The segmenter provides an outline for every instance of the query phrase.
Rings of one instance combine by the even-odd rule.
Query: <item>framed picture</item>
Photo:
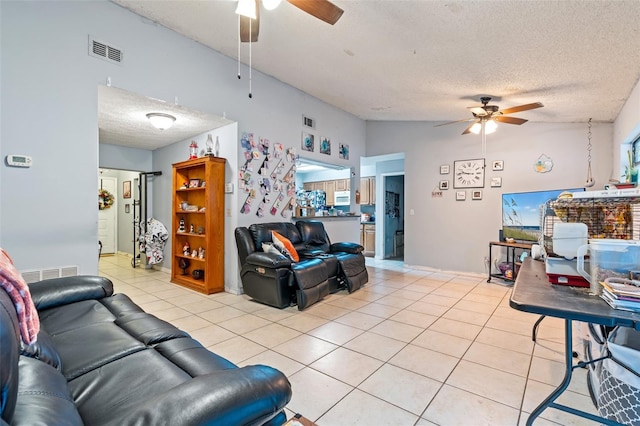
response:
[[[320,140],[320,153],[328,155],[331,155],[331,142],[330,138],[326,137],[321,137]]]
[[[491,179],[490,186],[493,187],[501,187],[502,185],[502,177],[492,177]]]
[[[199,179],[190,179],[189,182],[189,188],[198,188],[200,185],[201,180]]]
[[[454,163],[453,178],[454,188],[484,188],[485,168],[485,161],[484,157],[479,159],[463,160],[455,161]]]
[[[123,198],[127,199],[131,198],[131,181],[123,181]]]
[[[503,171],[504,169],[504,161],[502,160],[494,160],[492,163],[492,170],[495,171]]]
[[[466,199],[466,191],[456,191],[456,201],[465,201]]]
[[[314,146],[315,136],[312,134],[304,132],[302,132],[301,150],[312,152],[314,151]]]
[[[441,180],[439,184],[439,189],[442,190],[448,190],[449,188],[449,181],[447,180]]]
[[[342,159],[349,160],[349,145],[347,144],[340,143],[339,146],[339,158]]]
[[[202,181],[201,180],[200,187],[204,187],[202,188],[206,187],[206,181]]]
[[[441,165],[440,168],[440,174],[445,175],[450,173],[450,166],[448,165]]]
[[[125,213],[128,213],[126,214],[130,213],[130,204],[125,204]]]
[[[482,198],[482,190],[472,190],[472,200],[481,200]]]

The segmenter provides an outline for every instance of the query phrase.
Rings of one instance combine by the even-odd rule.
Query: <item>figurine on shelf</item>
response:
[[[183,245],[183,255],[185,256],[189,256],[190,254],[190,245],[188,241]]]
[[[178,232],[185,232],[185,225],[184,218],[181,217],[180,219]]]
[[[213,157],[214,156],[213,147],[213,142],[211,134],[208,134],[206,142],[206,149],[205,156]]]
[[[194,249],[191,253],[191,257],[194,258],[198,257],[198,250]]]
[[[198,235],[200,235],[204,234],[204,227],[202,226],[198,226],[197,231]]]
[[[190,229],[189,233],[195,233],[195,229],[193,224],[190,225]]]
[[[192,140],[191,144],[189,146],[190,151],[189,160],[196,159],[198,158],[198,146],[196,142]]]
[[[179,261],[179,268],[183,269],[182,270],[182,275],[187,275],[186,269],[189,267],[190,263],[190,261],[186,259],[182,258]]]
[[[199,247],[198,253],[198,257],[201,259],[204,259],[205,251],[203,247]]]

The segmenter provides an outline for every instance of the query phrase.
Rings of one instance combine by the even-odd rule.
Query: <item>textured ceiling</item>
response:
[[[309,16],[285,1],[274,11],[261,10],[260,40],[252,48],[252,67],[366,120],[408,120],[445,121],[470,118],[467,107],[479,105],[480,95],[490,95],[501,109],[538,101],[544,104],[544,108],[513,115],[539,122],[583,122],[592,117],[594,121],[609,122],[614,120],[640,76],[640,1],[568,1],[333,0],[346,12],[334,27]],[[238,21],[235,12],[236,2],[229,0],[112,0],[116,3],[235,59],[238,53]],[[248,62],[248,46],[243,44],[240,61]],[[260,87],[253,83],[253,97],[261,96]]]
[[[120,145],[149,150],[154,150],[228,124],[233,123],[233,121],[189,109],[185,107],[146,97],[117,88],[104,86],[98,86],[98,122],[100,143]],[[158,130],[151,125],[146,116],[149,112],[158,112],[172,115],[177,118],[171,129],[163,130]]]

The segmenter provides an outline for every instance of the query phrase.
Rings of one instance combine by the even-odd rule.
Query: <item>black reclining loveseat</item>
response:
[[[295,223],[283,222],[260,223],[236,228],[235,235],[239,257],[240,272],[244,293],[261,303],[280,308],[297,304],[299,310],[303,310],[329,294],[344,289],[353,293],[368,281],[368,275],[363,254],[363,247],[357,243],[347,242],[331,243],[322,222],[315,220],[302,220]],[[296,262],[280,254],[262,251],[262,243],[272,243],[272,231],[274,231],[289,239],[301,259]]]
[[[276,369],[260,365],[239,368],[227,360],[209,351],[183,331],[143,311],[124,294],[113,295],[112,283],[106,278],[85,276],[46,280],[29,286],[39,315],[41,326],[37,342],[28,346],[21,343],[15,307],[7,293],[0,287],[0,425],[267,425],[280,425],[287,419],[283,409],[291,397],[291,387],[286,377]]]

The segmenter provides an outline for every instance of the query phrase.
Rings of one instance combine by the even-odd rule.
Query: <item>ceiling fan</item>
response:
[[[477,134],[482,132],[483,135],[495,132],[497,126],[496,122],[519,125],[523,124],[529,120],[514,117],[510,117],[506,115],[543,107],[542,103],[538,102],[522,105],[501,110],[497,105],[487,105],[492,98],[487,96],[480,98],[482,106],[471,107],[467,108],[473,113],[473,118],[454,121],[440,124],[435,127],[464,122],[474,122],[462,132],[462,135],[473,133]]]
[[[236,13],[240,15],[240,42],[257,42],[258,38],[260,22],[259,9],[259,0],[239,0]],[[327,0],[285,0],[305,12],[333,26],[340,18],[345,11]],[[280,0],[262,0],[263,6],[269,10],[273,9],[279,5]]]

